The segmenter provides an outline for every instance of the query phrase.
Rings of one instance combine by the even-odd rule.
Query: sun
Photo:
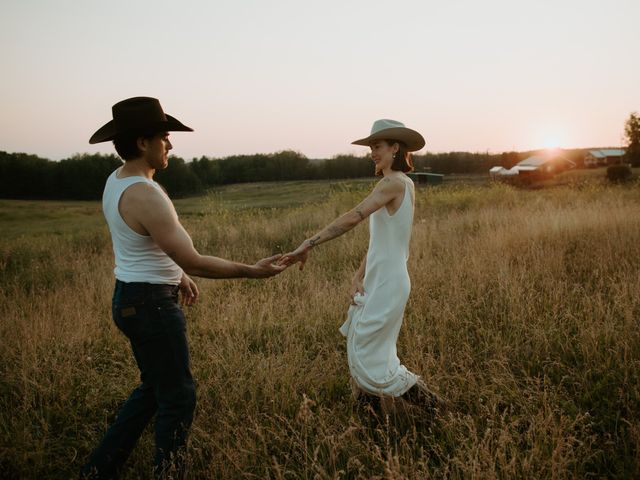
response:
[[[549,137],[542,141],[543,142],[542,146],[547,150],[556,150],[560,148],[561,146],[561,142],[558,137]]]
[[[536,142],[538,146],[547,150],[556,150],[562,148],[566,148],[568,145],[568,139],[566,134],[562,128],[556,127],[548,127],[548,128],[540,130],[537,135],[538,141]]]

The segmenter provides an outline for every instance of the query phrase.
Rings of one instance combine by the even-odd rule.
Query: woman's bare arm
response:
[[[394,179],[384,178],[378,183],[374,189],[363,201],[350,211],[342,215],[325,227],[318,233],[302,242],[298,248],[292,252],[285,254],[282,258],[280,262],[288,265],[299,262],[301,263],[300,270],[304,267],[309,251],[314,247],[338,237],[349,231],[376,211],[390,203],[398,196],[404,194],[404,182],[399,179]]]

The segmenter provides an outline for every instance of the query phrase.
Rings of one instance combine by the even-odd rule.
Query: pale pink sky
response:
[[[367,134],[374,119],[392,117],[421,132],[427,140],[426,152],[524,150],[551,146],[578,147],[621,145],[624,122],[631,112],[640,110],[640,65],[636,60],[640,36],[640,0],[484,0],[399,0],[391,1],[367,0],[187,0],[183,1],[3,0],[0,27],[2,67],[0,78],[0,150],[28,152],[56,160],[81,152],[113,152],[111,144],[89,146],[88,137],[111,117],[111,104],[128,97],[142,95],[159,97],[166,111],[195,129],[194,133],[173,133],[174,153],[186,159],[294,149],[312,158],[325,158],[342,153],[365,153],[349,143]]]

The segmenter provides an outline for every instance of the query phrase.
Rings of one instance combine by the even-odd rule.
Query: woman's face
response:
[[[379,140],[370,145],[372,159],[375,164],[375,168],[376,174],[389,169],[393,163],[394,159],[393,157],[398,149],[397,143],[390,145],[384,140]]]

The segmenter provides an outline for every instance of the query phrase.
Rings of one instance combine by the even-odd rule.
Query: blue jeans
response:
[[[82,475],[87,478],[117,478],[119,472],[146,426],[156,413],[155,432],[155,474],[161,479],[169,467],[178,478],[184,475],[184,456],[188,433],[196,403],[195,388],[190,369],[185,317],[178,303],[178,287],[170,285],[156,285],[144,283],[127,283],[116,281],[112,305],[113,318],[117,326],[128,338],[141,375],[141,384],[134,390],[121,408],[114,423],[110,426],[100,444],[92,454],[89,461],[82,469]]]

